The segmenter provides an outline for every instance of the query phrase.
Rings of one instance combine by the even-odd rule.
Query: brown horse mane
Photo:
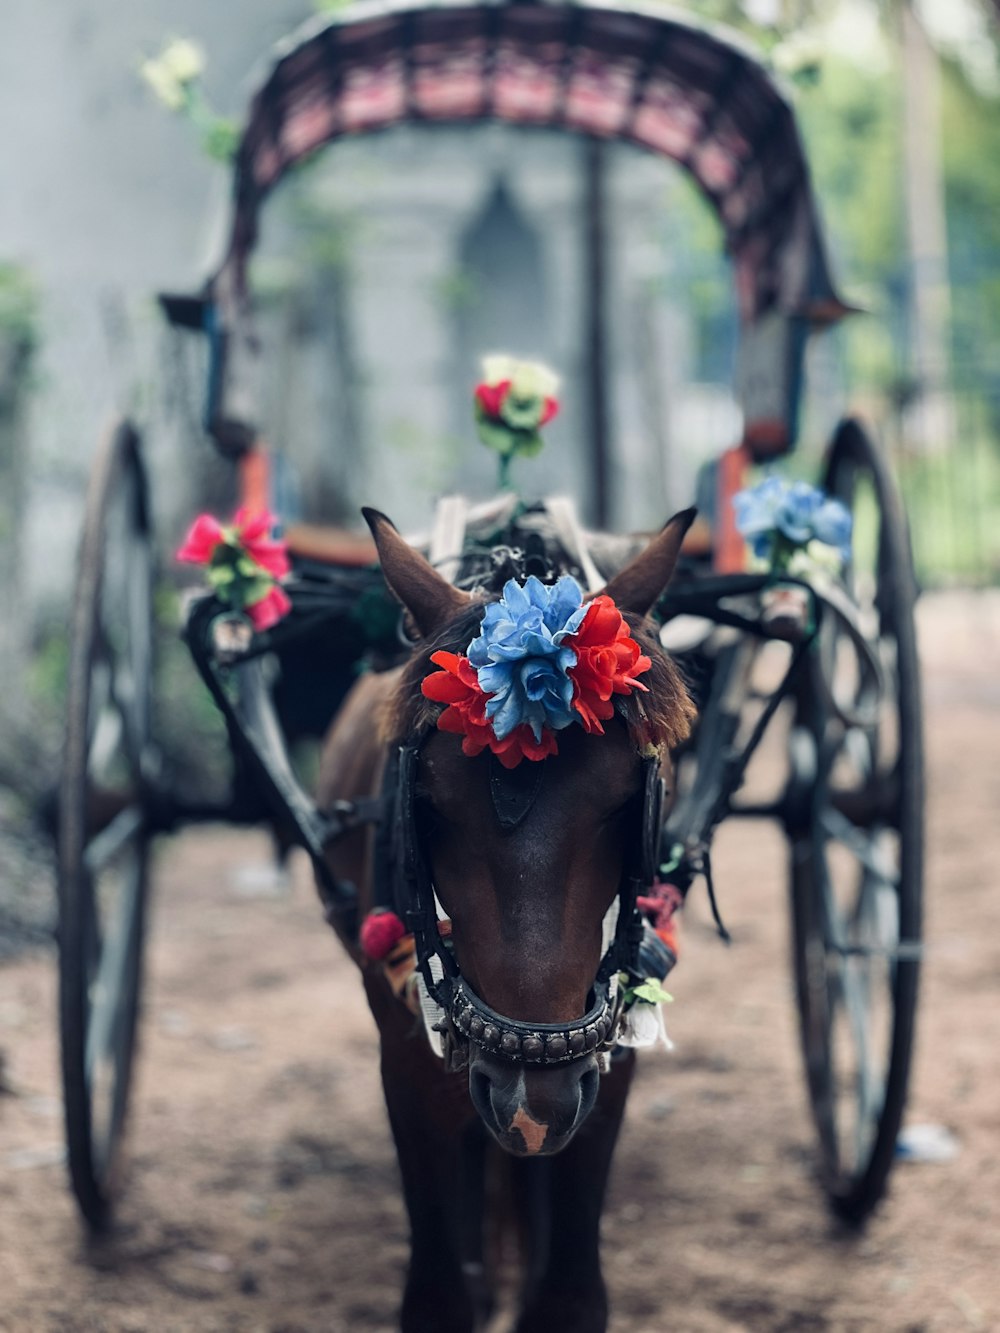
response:
[[[689,736],[696,711],[678,667],[663,651],[648,619],[625,612],[624,618],[643,653],[651,659],[651,667],[641,678],[648,692],[636,691],[618,698],[621,712],[640,750],[653,746],[662,759]],[[433,636],[420,641],[403,669],[396,689],[386,702],[381,721],[382,739],[388,744],[397,744],[432,731],[444,707],[424,697],[420,685],[428,674],[438,669],[430,657],[440,650],[462,655],[479,632],[485,601],[478,601]]]

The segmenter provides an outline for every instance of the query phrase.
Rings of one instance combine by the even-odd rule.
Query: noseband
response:
[[[537,1067],[564,1065],[614,1047],[622,1019],[623,990],[612,985],[612,979],[622,971],[638,976],[638,954],[643,935],[643,923],[635,898],[654,881],[658,865],[664,787],[656,756],[643,757],[643,786],[637,804],[632,854],[627,861],[618,893],[618,913],[614,936],[600,963],[592,988],[590,1006],[584,1016],[566,1023],[537,1023],[502,1016],[487,1005],[462,977],[452,944],[440,935],[433,882],[418,826],[414,795],[423,736],[400,747],[386,776],[387,805],[393,813],[392,876],[399,912],[414,937],[417,965],[427,991],[445,1013],[441,1029],[446,1067],[455,1071],[468,1065],[470,1042],[510,1064]],[[515,828],[528,813],[539,789],[543,762],[526,762],[507,772],[494,762],[491,771],[491,794],[497,818],[505,832]]]

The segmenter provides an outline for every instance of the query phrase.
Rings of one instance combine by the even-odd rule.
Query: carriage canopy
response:
[[[283,48],[254,96],[237,157],[233,222],[225,264],[240,268],[255,241],[260,204],[288,170],[330,141],[405,123],[456,123],[496,120],[515,125],[565,130],[633,144],[678,162],[693,176],[719,217],[735,265],[741,316],[748,324],[772,308],[822,323],[844,314],[830,277],[799,133],[787,98],[752,53],[734,38],[699,26],[665,8],[639,10],[582,0],[572,4],[368,5],[354,7],[344,16],[309,26]]]
[[[734,269],[742,330],[739,377],[749,438],[755,430],[767,453],[788,447],[793,438],[804,341],[810,328],[834,322],[850,309],[840,300],[832,281],[804,152],[791,106],[781,88],[737,34],[701,25],[666,7],[628,7],[592,0],[557,3],[410,4],[382,0],[311,22],[281,46],[252,98],[236,158],[231,222],[223,255],[208,285],[206,329],[228,344],[213,380],[210,428],[219,439],[223,420],[248,416],[251,374],[237,366],[254,340],[247,336],[246,264],[256,242],[260,209],[268,194],[290,170],[330,142],[407,123],[460,125],[488,121],[557,130],[634,145],[679,163],[694,179],[719,219]],[[202,326],[199,313],[167,305],[173,320]]]

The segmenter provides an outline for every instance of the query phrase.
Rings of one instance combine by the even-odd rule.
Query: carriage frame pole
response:
[[[609,450],[608,352],[606,329],[607,238],[606,145],[600,140],[589,136],[584,142],[584,288],[586,343],[585,351],[587,423],[591,470],[593,523],[600,530],[609,529],[612,504]]]

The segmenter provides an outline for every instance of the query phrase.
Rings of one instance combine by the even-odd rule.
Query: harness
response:
[[[414,937],[417,968],[428,994],[444,1013],[439,1025],[446,1068],[455,1071],[468,1065],[470,1041],[511,1064],[538,1067],[565,1064],[614,1047],[620,1029],[625,992],[616,984],[619,971],[638,976],[639,951],[643,938],[643,920],[636,904],[637,897],[653,883],[658,865],[664,786],[656,756],[643,757],[643,782],[635,803],[632,853],[625,864],[617,900],[618,911],[613,937],[601,960],[591,990],[588,1012],[571,1022],[543,1023],[510,1018],[494,1011],[463,978],[451,941],[440,934],[433,881],[418,823],[415,795],[421,748],[426,735],[404,742],[387,766],[383,788],[384,829],[392,832],[388,847],[384,841],[376,863],[378,901],[393,907]],[[529,811],[541,784],[544,761],[505,771],[491,756],[490,786],[495,813],[504,832],[515,830]]]

